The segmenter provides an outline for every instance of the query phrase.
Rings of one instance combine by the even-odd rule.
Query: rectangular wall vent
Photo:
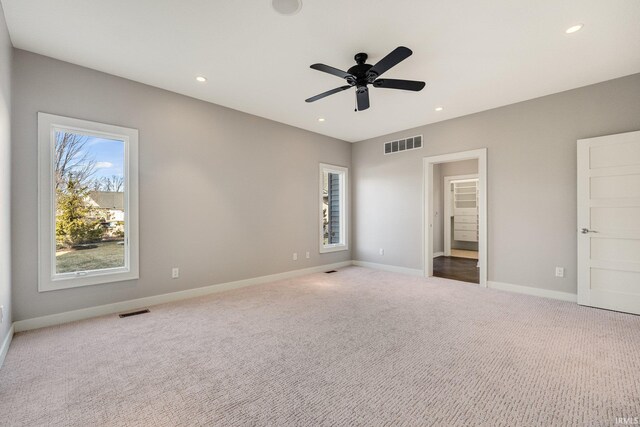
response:
[[[422,148],[422,134],[417,136],[411,137],[394,141],[386,142],[384,145],[384,153],[385,155],[399,152],[404,151]]]

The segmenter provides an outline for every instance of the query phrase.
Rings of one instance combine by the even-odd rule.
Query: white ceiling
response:
[[[24,49],[352,142],[640,72],[640,0],[304,0],[300,12],[292,16],[278,15],[271,7],[271,0],[2,0],[13,45]],[[318,61],[345,70],[354,64],[353,55],[364,50],[373,64],[400,44],[411,48],[415,54],[387,73],[385,77],[427,81],[427,87],[419,93],[371,88],[371,109],[354,113],[354,88],[308,105],[305,98],[345,84],[342,79],[308,68]],[[565,35],[565,29],[576,23],[585,23],[582,31]],[[209,81],[203,84],[195,81],[195,75],[205,75]],[[434,112],[435,106],[444,106],[444,111]],[[317,117],[327,118],[320,124]]]

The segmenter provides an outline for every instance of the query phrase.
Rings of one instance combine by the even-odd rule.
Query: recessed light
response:
[[[582,24],[577,24],[568,28],[565,32],[568,34],[574,33],[582,29],[584,25]]]
[[[325,120],[326,119],[321,117],[317,119],[319,123],[320,122],[324,122]]]
[[[206,82],[207,80],[208,79],[203,76],[197,76],[196,79],[198,82]]]
[[[302,6],[302,0],[272,0],[272,6],[274,10],[280,14],[285,15],[293,15],[299,12]]]
[[[436,107],[435,110],[436,111],[438,112],[443,110],[443,107],[439,106],[440,107]]]

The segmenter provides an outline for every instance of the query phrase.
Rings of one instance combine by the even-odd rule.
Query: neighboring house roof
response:
[[[124,193],[122,192],[93,191],[91,191],[88,196],[90,200],[89,201],[91,204],[98,208],[120,210],[124,210]]]

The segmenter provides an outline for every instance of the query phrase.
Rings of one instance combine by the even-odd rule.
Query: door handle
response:
[[[583,234],[593,233],[597,233],[597,231],[586,229],[588,228],[581,228],[580,232]]]

